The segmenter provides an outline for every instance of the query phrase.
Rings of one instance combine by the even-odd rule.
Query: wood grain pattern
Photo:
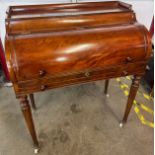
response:
[[[43,91],[55,88],[94,81],[131,75],[135,75],[135,79],[132,84],[126,110],[123,121],[126,122],[128,116],[131,108],[138,88],[135,85],[141,76],[144,74],[147,61],[149,59],[151,52],[151,40],[147,29],[136,21],[135,13],[132,9],[131,5],[121,2],[115,1],[111,2],[79,3],[75,4],[57,4],[21,6],[11,6],[7,14],[6,23],[6,37],[5,44],[7,64],[16,95],[21,100],[20,104],[25,106],[27,110],[24,109],[23,113],[27,122],[31,135],[35,144],[39,144],[36,138],[32,119],[27,100],[25,96],[36,92]],[[31,95],[32,104],[33,102],[33,96]]]
[[[63,73],[52,76],[47,77],[45,78],[41,78],[23,81],[19,82],[16,84],[14,86],[15,91],[17,96],[24,94],[37,92],[38,91],[43,91],[55,88],[67,86],[76,84],[89,82],[93,81],[106,79],[126,76],[129,75],[139,74],[143,74],[145,69],[146,64],[145,60],[144,62],[138,63],[130,63],[122,66],[122,65],[113,66],[95,69],[96,70],[84,70],[80,72],[75,72]],[[86,74],[84,73],[89,72],[89,76],[84,75]],[[42,85],[46,87],[42,90],[41,89]],[[124,73],[125,70],[125,75]],[[127,75],[126,73],[127,71]]]
[[[20,35],[14,36],[11,40],[12,47],[16,55],[12,60],[15,65],[16,62],[16,71],[15,73],[18,81],[29,80],[33,78],[40,78],[40,71],[45,71],[47,76],[51,74],[53,75],[64,72],[70,72],[81,71],[87,69],[93,69],[98,67],[98,66],[102,67],[111,66],[118,64],[124,64],[128,62],[127,57],[130,57],[132,62],[136,62],[141,60],[145,60],[147,53],[145,49],[145,37],[141,31],[139,25],[125,25],[123,26],[107,27],[88,29],[69,31],[61,32],[45,33],[41,33],[26,35]],[[42,60],[42,59],[46,59],[46,63]],[[121,41],[121,47],[119,44]]]
[[[11,21],[9,25],[9,34],[13,34],[28,33],[46,31],[46,32],[51,31],[56,31],[65,30],[78,29],[80,25],[81,26],[85,27],[85,28],[89,26],[90,27],[107,25],[120,24],[126,24],[130,22],[131,23],[135,22],[135,18],[133,13],[132,15],[130,12],[125,12],[125,13],[121,13],[101,14],[99,19],[98,16],[100,15],[96,14],[89,15],[87,14],[78,16],[75,18],[74,16],[60,17],[51,18],[50,16],[44,17],[35,18],[35,21],[32,17],[27,19],[23,18],[23,19],[16,18]]]

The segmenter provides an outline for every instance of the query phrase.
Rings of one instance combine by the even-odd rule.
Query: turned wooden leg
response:
[[[108,92],[109,80],[105,80],[105,86],[104,93],[107,95]]]
[[[122,123],[126,123],[127,121],[128,116],[132,107],[133,103],[134,100],[140,83],[141,76],[134,76],[133,81],[132,79],[132,84],[130,89],[130,93],[129,94],[127,103],[124,115],[122,122]]]
[[[34,99],[34,94],[29,94],[29,96],[31,103],[33,109],[36,110],[36,107]]]
[[[38,147],[39,146],[36,134],[34,125],[33,121],[30,107],[28,102],[27,97],[25,94],[24,96],[22,96],[19,98],[22,112],[26,122],[28,128],[33,140],[34,144],[34,145]]]

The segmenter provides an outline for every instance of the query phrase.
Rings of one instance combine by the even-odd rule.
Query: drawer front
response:
[[[40,78],[45,78],[49,76],[66,73],[79,72],[91,69],[94,70],[97,68],[101,68],[116,65],[130,63],[145,60],[147,54],[145,37],[141,30],[139,26],[135,25],[127,25],[125,26],[121,26],[98,28],[90,29],[73,31],[69,31],[57,32],[49,34],[37,34],[21,36],[16,36],[12,41],[14,46],[13,47],[15,54],[15,59],[11,61],[13,61],[15,73],[18,81],[22,81]]]
[[[113,67],[101,68],[94,70],[87,70],[82,72],[62,75],[55,76],[45,79],[38,79],[29,81],[21,82],[17,83],[19,84],[15,84],[15,91],[17,95],[24,93],[30,93],[38,91],[44,91],[53,88],[61,87],[75,84],[88,82],[93,81],[106,79],[120,77],[130,75],[134,75],[143,74],[145,71],[146,62],[141,62],[137,63],[133,63],[124,65],[120,65]]]

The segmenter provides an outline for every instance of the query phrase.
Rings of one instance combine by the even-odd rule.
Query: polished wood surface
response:
[[[137,25],[127,25],[111,27],[105,27],[89,29],[77,30],[71,32],[69,31],[61,32],[43,33],[45,34],[40,33],[27,35],[21,35],[15,36],[10,41],[13,46],[14,51],[18,57],[15,57],[13,61],[16,62],[16,77],[18,81],[29,80],[36,78],[44,77],[61,73],[76,72],[88,69],[94,69],[98,67],[103,67],[116,65],[139,61],[143,59],[144,61],[147,56],[147,52],[145,49],[145,44],[144,35],[141,31],[142,27]],[[46,60],[46,64],[42,59],[43,55]],[[121,41],[121,47],[119,44]],[[43,74],[40,72],[44,72]]]
[[[144,70],[145,70],[146,62],[144,61],[145,62],[138,63],[134,63],[123,65],[118,65],[110,67],[100,68],[98,68],[94,70],[84,70],[80,72],[67,73],[63,74],[63,73],[58,75],[52,76],[46,78],[42,78],[34,79],[29,81],[29,80],[18,82],[18,85],[14,84],[14,88],[17,95],[18,96],[22,95],[23,94],[31,93],[39,91],[44,91],[49,89],[61,87],[71,85],[88,82],[105,79],[109,79],[109,78],[125,76],[135,74],[143,74]]]
[[[85,28],[89,25],[90,27],[102,25],[117,24],[125,24],[129,22],[130,21],[131,23],[135,21],[135,19],[134,14],[128,13],[130,12],[125,12],[123,16],[122,17],[122,13],[117,14],[113,13],[109,14],[101,14],[99,19],[98,17],[98,14],[86,15],[77,16],[76,19],[74,16],[60,17],[51,18],[49,17],[44,17],[36,18],[34,21],[33,18],[25,19],[15,19],[11,21],[11,25],[10,23],[8,30],[10,28],[9,34],[18,34],[23,32],[24,29],[24,33],[28,33],[35,32],[44,31],[48,32],[49,30],[52,31],[66,30],[69,29],[69,30],[74,29],[78,29],[79,26],[84,26]]]
[[[141,76],[134,76],[134,78],[133,78],[131,86],[129,95],[127,103],[125,112],[122,122],[125,123],[126,123],[128,116],[133,104],[137,91],[139,87]]]
[[[17,99],[20,98],[21,102],[28,106],[28,102],[25,96],[30,95],[32,105],[35,109],[34,99],[32,94],[37,92],[60,87],[100,80],[130,75],[134,75],[135,78],[131,87],[129,98],[127,104],[126,111],[124,115],[123,122],[126,122],[129,113],[133,103],[138,87],[139,78],[144,74],[147,61],[150,56],[151,50],[151,40],[147,29],[136,21],[135,13],[130,5],[120,2],[115,1],[113,2],[77,3],[78,4],[59,4],[20,6],[11,6],[7,14],[6,23],[6,37],[5,44],[7,63]],[[37,144],[36,134],[35,134],[30,110],[24,111],[29,129],[35,144]],[[108,83],[107,81],[105,89],[105,93],[107,93]]]
[[[26,122],[28,128],[33,140],[35,146],[39,146],[39,144],[37,138],[35,129],[32,117],[31,111],[27,97],[27,95],[23,95],[22,97],[21,95],[19,99],[20,103],[21,109]]]

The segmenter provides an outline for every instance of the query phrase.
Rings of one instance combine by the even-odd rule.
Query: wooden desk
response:
[[[24,6],[14,6],[10,7],[6,21],[6,49],[7,63],[11,79],[12,80],[16,96],[20,102],[21,108],[34,143],[37,147],[39,145],[35,131],[30,108],[27,97],[29,94],[34,108],[35,108],[33,93],[74,84],[106,79],[120,77],[130,75],[134,75],[126,108],[122,123],[126,122],[138,88],[141,77],[144,74],[147,61],[150,56],[151,50],[151,41],[148,32],[144,26],[137,23],[135,15],[130,5],[120,2],[114,1],[112,2],[78,3],[79,4],[56,4],[46,5]],[[108,80],[106,83],[106,90],[108,85]]]

